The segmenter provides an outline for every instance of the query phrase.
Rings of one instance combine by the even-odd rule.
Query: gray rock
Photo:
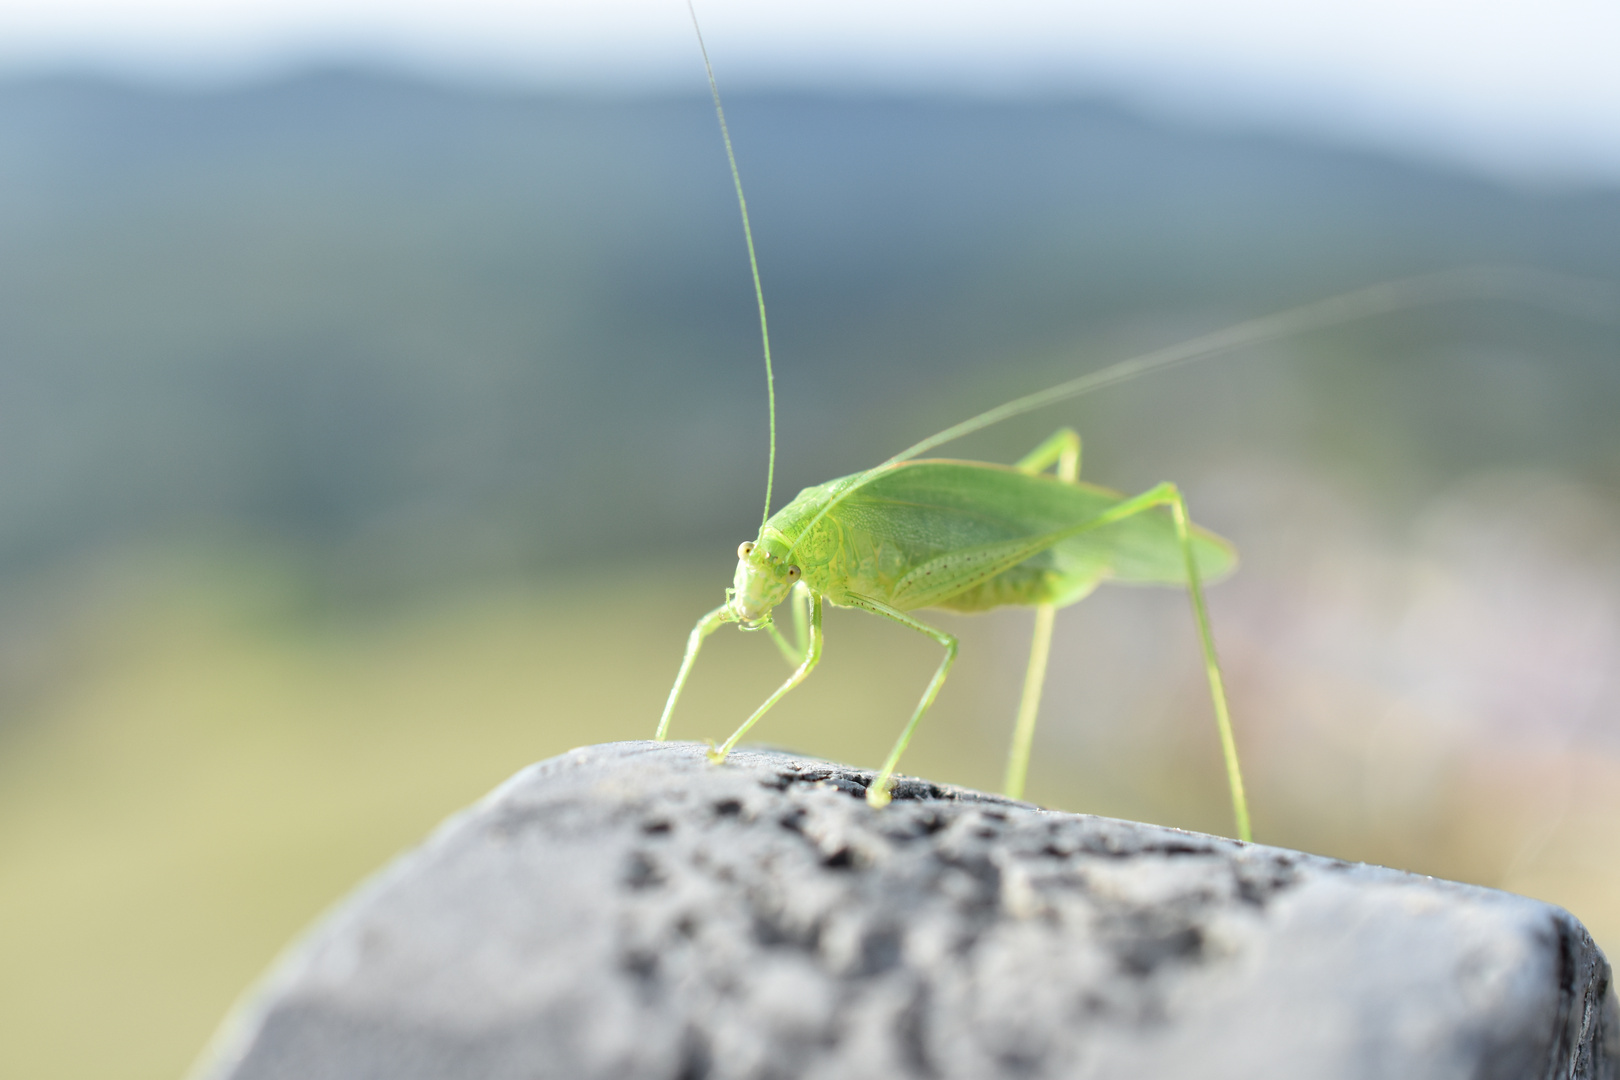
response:
[[[904,780],[891,807],[873,812],[859,797],[871,773],[784,755],[745,751],[712,768],[693,744],[632,743],[584,748],[528,768],[376,878],[294,947],[223,1033],[204,1075],[212,1080],[834,1077],[1117,1077],[1615,1080],[1617,1017],[1608,964],[1581,925],[1561,909],[1505,893],[1158,827],[1062,813],[922,781]]]

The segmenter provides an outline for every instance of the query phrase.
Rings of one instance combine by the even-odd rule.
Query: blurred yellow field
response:
[[[367,615],[314,618],[251,573],[252,561],[200,574],[146,568],[117,604],[63,632],[61,677],[42,685],[0,739],[0,1075],[44,1078],[176,1076],[230,1005],[286,941],[368,873],[524,764],[584,743],[648,737],[689,619],[719,590],[692,587],[716,566],[686,561],[644,590],[602,573],[550,588],[512,582]],[[1611,950],[1620,944],[1619,768],[1599,755],[1547,755],[1531,767],[1480,746],[1447,771],[1426,813],[1398,800],[1373,818],[1344,788],[1332,731],[1294,732],[1275,747],[1249,727],[1259,838],[1503,885],[1569,906]],[[1038,741],[1031,796],[1050,804],[1221,831],[1228,813],[1189,634],[1162,631],[1185,674],[1166,712],[1133,733],[1119,715],[1097,715],[1085,733],[1063,711]],[[926,642],[856,613],[832,613],[825,667],[761,729],[761,740],[869,766],[879,761],[932,663]],[[953,619],[964,640],[963,665],[906,763],[910,773],[994,788],[1015,696],[1023,618]],[[781,662],[762,635],[717,637],[676,736],[699,738],[721,734],[782,676]],[[1157,611],[1167,628],[1184,615],[1181,597],[1169,592],[1114,595]],[[1232,649],[1240,734],[1245,690],[1258,679],[1238,640]],[[1387,782],[1400,785],[1399,755],[1383,762]],[[1537,846],[1524,866],[1509,865],[1526,841]],[[1087,760],[1086,747],[1113,746],[1108,760]],[[1134,707],[1161,710],[1162,696],[1150,693]]]

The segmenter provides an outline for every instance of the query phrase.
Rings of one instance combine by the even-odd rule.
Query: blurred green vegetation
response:
[[[649,735],[692,620],[715,603],[758,517],[766,428],[753,303],[726,166],[705,98],[549,98],[448,89],[373,74],[327,73],[233,91],[179,94],[69,78],[0,84],[0,1075],[173,1077],[280,945],[365,874],[524,764],[577,744]],[[964,442],[961,454],[1008,460],[1063,422],[1083,430],[1088,476],[1124,489],[1177,479],[1201,520],[1237,541],[1245,567],[1211,596],[1263,840],[1523,890],[1567,905],[1617,947],[1620,553],[1617,329],[1548,313],[1475,302],[1338,330],[1135,384]],[[972,411],[1141,350],[1371,280],[1459,264],[1503,261],[1620,280],[1620,191],[1528,191],[1322,146],[1165,126],[1108,103],[740,96],[729,110],[755,222],[780,374],[781,494],[864,466]],[[1062,618],[1030,792],[1040,802],[1222,832],[1229,813],[1183,598],[1170,591],[1104,591]],[[762,740],[863,765],[879,761],[935,662],[929,642],[847,612],[831,613],[824,667],[759,730]],[[1021,672],[1027,613],[937,620],[963,636],[962,661],[903,767],[916,775],[995,788]],[[757,634],[715,637],[675,725],[680,738],[722,737],[782,676],[780,660]]]

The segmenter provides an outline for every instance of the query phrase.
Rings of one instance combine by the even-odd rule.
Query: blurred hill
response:
[[[0,85],[0,573],[16,575],[100,546],[212,530],[277,537],[312,553],[336,589],[393,591],[448,576],[555,567],[574,560],[719,543],[750,533],[763,476],[763,391],[747,270],[722,151],[706,100],[565,99],[479,93],[354,72],[317,74],[228,92],[182,94],[67,78]],[[729,105],[755,223],[780,369],[783,492],[864,466],[933,429],[1019,391],[1233,320],[1396,274],[1490,260],[1620,279],[1620,191],[1537,193],[1323,147],[1164,126],[1108,104],[738,96]],[[1614,482],[1620,458],[1606,428],[1619,392],[1612,332],[1524,311],[1439,310],[1290,348],[1315,350],[1316,363],[1223,362],[993,436],[984,452],[1008,453],[1064,419],[1087,423],[1089,457],[1122,486],[1177,474],[1237,446],[1317,454],[1393,493],[1496,460],[1542,460]]]

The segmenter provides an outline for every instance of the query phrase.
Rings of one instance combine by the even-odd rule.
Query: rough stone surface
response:
[[[960,789],[904,780],[891,807],[874,813],[860,797],[870,773],[786,755],[741,752],[714,768],[692,744],[629,743],[585,748],[529,767],[373,880],[292,949],[225,1030],[205,1075],[213,1080],[832,1077],[1144,1077],[1480,1080],[1615,1079],[1617,1017],[1608,964],[1580,924],[1561,909],[1501,892],[1152,826],[1047,811]]]

